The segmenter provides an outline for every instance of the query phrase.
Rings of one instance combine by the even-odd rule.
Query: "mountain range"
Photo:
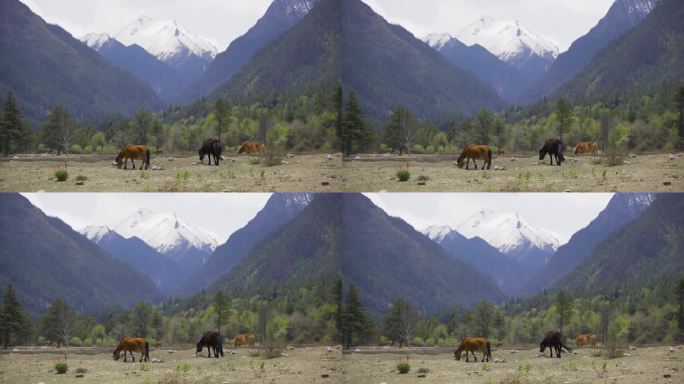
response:
[[[550,95],[556,90],[571,79],[592,61],[599,52],[610,45],[627,32],[638,25],[648,16],[655,6],[658,0],[616,0],[610,8],[606,15],[600,20],[598,24],[585,35],[576,40],[566,52],[562,53],[549,69],[543,78],[525,91],[519,101],[532,102]]]
[[[150,279],[127,264],[115,258],[81,235],[59,219],[47,216],[19,194],[2,193],[0,199],[0,284],[4,288],[10,281],[15,287],[19,298],[31,314],[44,314],[53,300],[59,298],[66,299],[74,309],[80,312],[91,313],[115,307],[129,307],[140,300],[158,303],[164,297]]]
[[[0,4],[0,51],[2,55],[0,62],[0,93],[4,94],[11,89],[15,93],[20,108],[33,125],[44,121],[51,110],[57,106],[67,107],[73,117],[80,119],[94,119],[131,114],[139,108],[157,110],[162,107],[161,101],[150,87],[127,72],[116,67],[58,26],[48,24],[18,0],[2,0]]]

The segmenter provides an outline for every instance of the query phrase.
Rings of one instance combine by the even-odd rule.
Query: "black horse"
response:
[[[212,155],[214,158],[214,162],[217,167],[221,158],[222,150],[221,146],[219,141],[215,139],[207,139],[204,143],[202,147],[199,151],[199,157],[201,162],[203,162],[204,157],[208,155],[208,165],[211,165],[211,161]]]
[[[561,333],[557,331],[549,331],[544,338],[540,344],[540,353],[543,353],[548,346],[550,349],[550,357],[553,358],[553,353],[555,349],[558,358],[561,358],[561,349],[566,349],[569,353],[572,349],[563,344],[562,339]]]
[[[563,153],[565,148],[565,144],[561,141],[557,139],[550,139],[545,142],[544,146],[540,149],[539,154],[539,161],[544,160],[544,159],[548,153],[551,160],[551,164],[553,167],[553,160],[555,155],[556,161],[558,166],[561,166],[561,163],[565,161],[565,158]]]
[[[219,352],[222,357],[224,355],[221,338],[218,332],[214,331],[207,331],[200,340],[197,344],[196,355],[203,351],[203,347],[207,347],[208,351],[208,356],[210,359],[212,348],[216,359],[219,357]]]

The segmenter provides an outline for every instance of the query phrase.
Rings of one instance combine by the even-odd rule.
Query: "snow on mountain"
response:
[[[543,229],[534,226],[521,217],[518,213],[495,213],[490,210],[482,210],[465,221],[454,229],[468,238],[479,237],[486,241],[504,254],[510,254],[525,248],[537,248],[541,250],[552,252],[558,249],[560,244],[556,237]]]
[[[136,44],[142,47],[160,60],[165,62],[192,55],[211,61],[217,55],[217,48],[206,39],[189,31],[181,26],[174,20],[158,21],[146,16],[141,16],[129,24],[114,35],[115,39],[128,46]]]
[[[315,4],[317,0],[277,0],[280,4],[280,5],[284,11],[284,14],[294,17],[300,18],[307,14],[312,9]]]
[[[438,243],[440,243],[447,235],[453,231],[452,227],[446,226],[431,226],[421,231],[425,235],[432,240]]]
[[[93,242],[97,243],[105,236],[111,232],[110,228],[106,226],[100,226],[92,225],[84,228],[78,231],[80,233],[87,238]]]
[[[632,18],[633,20],[638,21],[643,20],[654,8],[658,0],[616,0],[615,6],[623,8],[624,14]]]
[[[420,39],[433,48],[439,51],[453,38],[450,34],[446,33],[432,33]]]
[[[112,39],[108,34],[104,33],[89,33],[84,36],[80,38],[81,41],[94,50],[99,51],[101,47],[111,41]]]
[[[166,254],[180,251],[184,249],[193,248],[208,253],[212,252],[217,246],[217,242],[212,235],[200,228],[190,225],[173,213],[156,213],[143,209],[130,216],[112,229],[125,238],[138,237],[162,254]]]
[[[487,16],[484,16],[462,30],[456,37],[465,44],[470,46],[479,44],[504,61],[510,63],[522,60],[526,57],[536,55],[551,61],[558,57],[560,50],[556,44],[547,38],[532,32],[516,20],[499,21]]]

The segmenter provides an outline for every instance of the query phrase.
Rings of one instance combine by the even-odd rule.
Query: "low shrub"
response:
[[[57,374],[64,374],[68,371],[68,367],[66,363],[56,363],[54,367]]]
[[[410,371],[410,367],[409,363],[405,362],[399,362],[396,367],[399,374],[406,374]]]
[[[69,176],[67,171],[65,170],[57,170],[54,175],[58,182],[65,182],[68,178]]]
[[[410,172],[407,170],[398,170],[396,174],[397,179],[401,182],[405,182],[409,180],[410,178]]]

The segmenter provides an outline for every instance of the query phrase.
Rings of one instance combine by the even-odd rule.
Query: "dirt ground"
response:
[[[66,166],[70,178],[64,182],[57,182],[53,173],[64,165],[64,159],[45,155],[26,155],[0,160],[0,191],[37,192],[248,192],[417,192],[622,192],[637,191],[660,192],[684,192],[684,155],[652,154],[627,157],[624,164],[613,167],[604,166],[600,157],[568,157],[568,161],[561,167],[539,162],[537,157],[531,155],[498,157],[494,159],[492,171],[459,170],[454,164],[455,155],[417,155],[402,158],[392,155],[365,155],[343,160],[340,155],[316,154],[299,155],[284,158],[284,164],[273,167],[264,167],[249,156],[227,158],[220,167],[210,167],[199,163],[197,157],[189,155],[183,156],[152,157],[152,168],[146,171],[134,170],[122,171],[112,165],[113,156],[71,155]],[[397,181],[396,172],[407,167],[411,175],[409,182]]]
[[[286,356],[268,360],[258,357],[252,357],[250,349],[225,350],[226,354],[222,359],[208,358],[203,354],[199,357],[194,357],[194,349],[180,350],[171,350],[163,349],[150,351],[151,362],[143,363],[133,362],[113,361],[110,350],[94,352],[81,351],[67,354],[67,362],[69,369],[66,374],[56,374],[53,364],[64,361],[64,353],[57,353],[54,349],[31,352],[0,354],[0,383],[20,383],[33,384],[66,383],[131,384],[135,383],[168,384],[200,383],[204,384],[243,383],[337,383],[342,382],[340,362],[342,355],[338,348],[328,352],[326,347],[310,347],[284,351]],[[78,367],[86,370],[81,379],[76,377]]]
[[[379,348],[362,348],[361,352],[345,354],[343,360],[344,367],[342,371],[345,383],[489,383],[494,384],[539,383],[636,383],[684,383],[684,349],[677,347],[670,353],[667,346],[626,350],[629,356],[613,359],[592,356],[593,349],[579,349],[576,354],[563,354],[561,359],[549,359],[548,348],[545,354],[540,354],[538,348],[526,350],[496,350],[492,352],[495,362],[485,363],[476,362],[455,361],[453,354],[453,348],[434,351],[424,350],[409,355],[410,373],[400,375],[396,370],[397,362],[406,360],[406,353]]]

